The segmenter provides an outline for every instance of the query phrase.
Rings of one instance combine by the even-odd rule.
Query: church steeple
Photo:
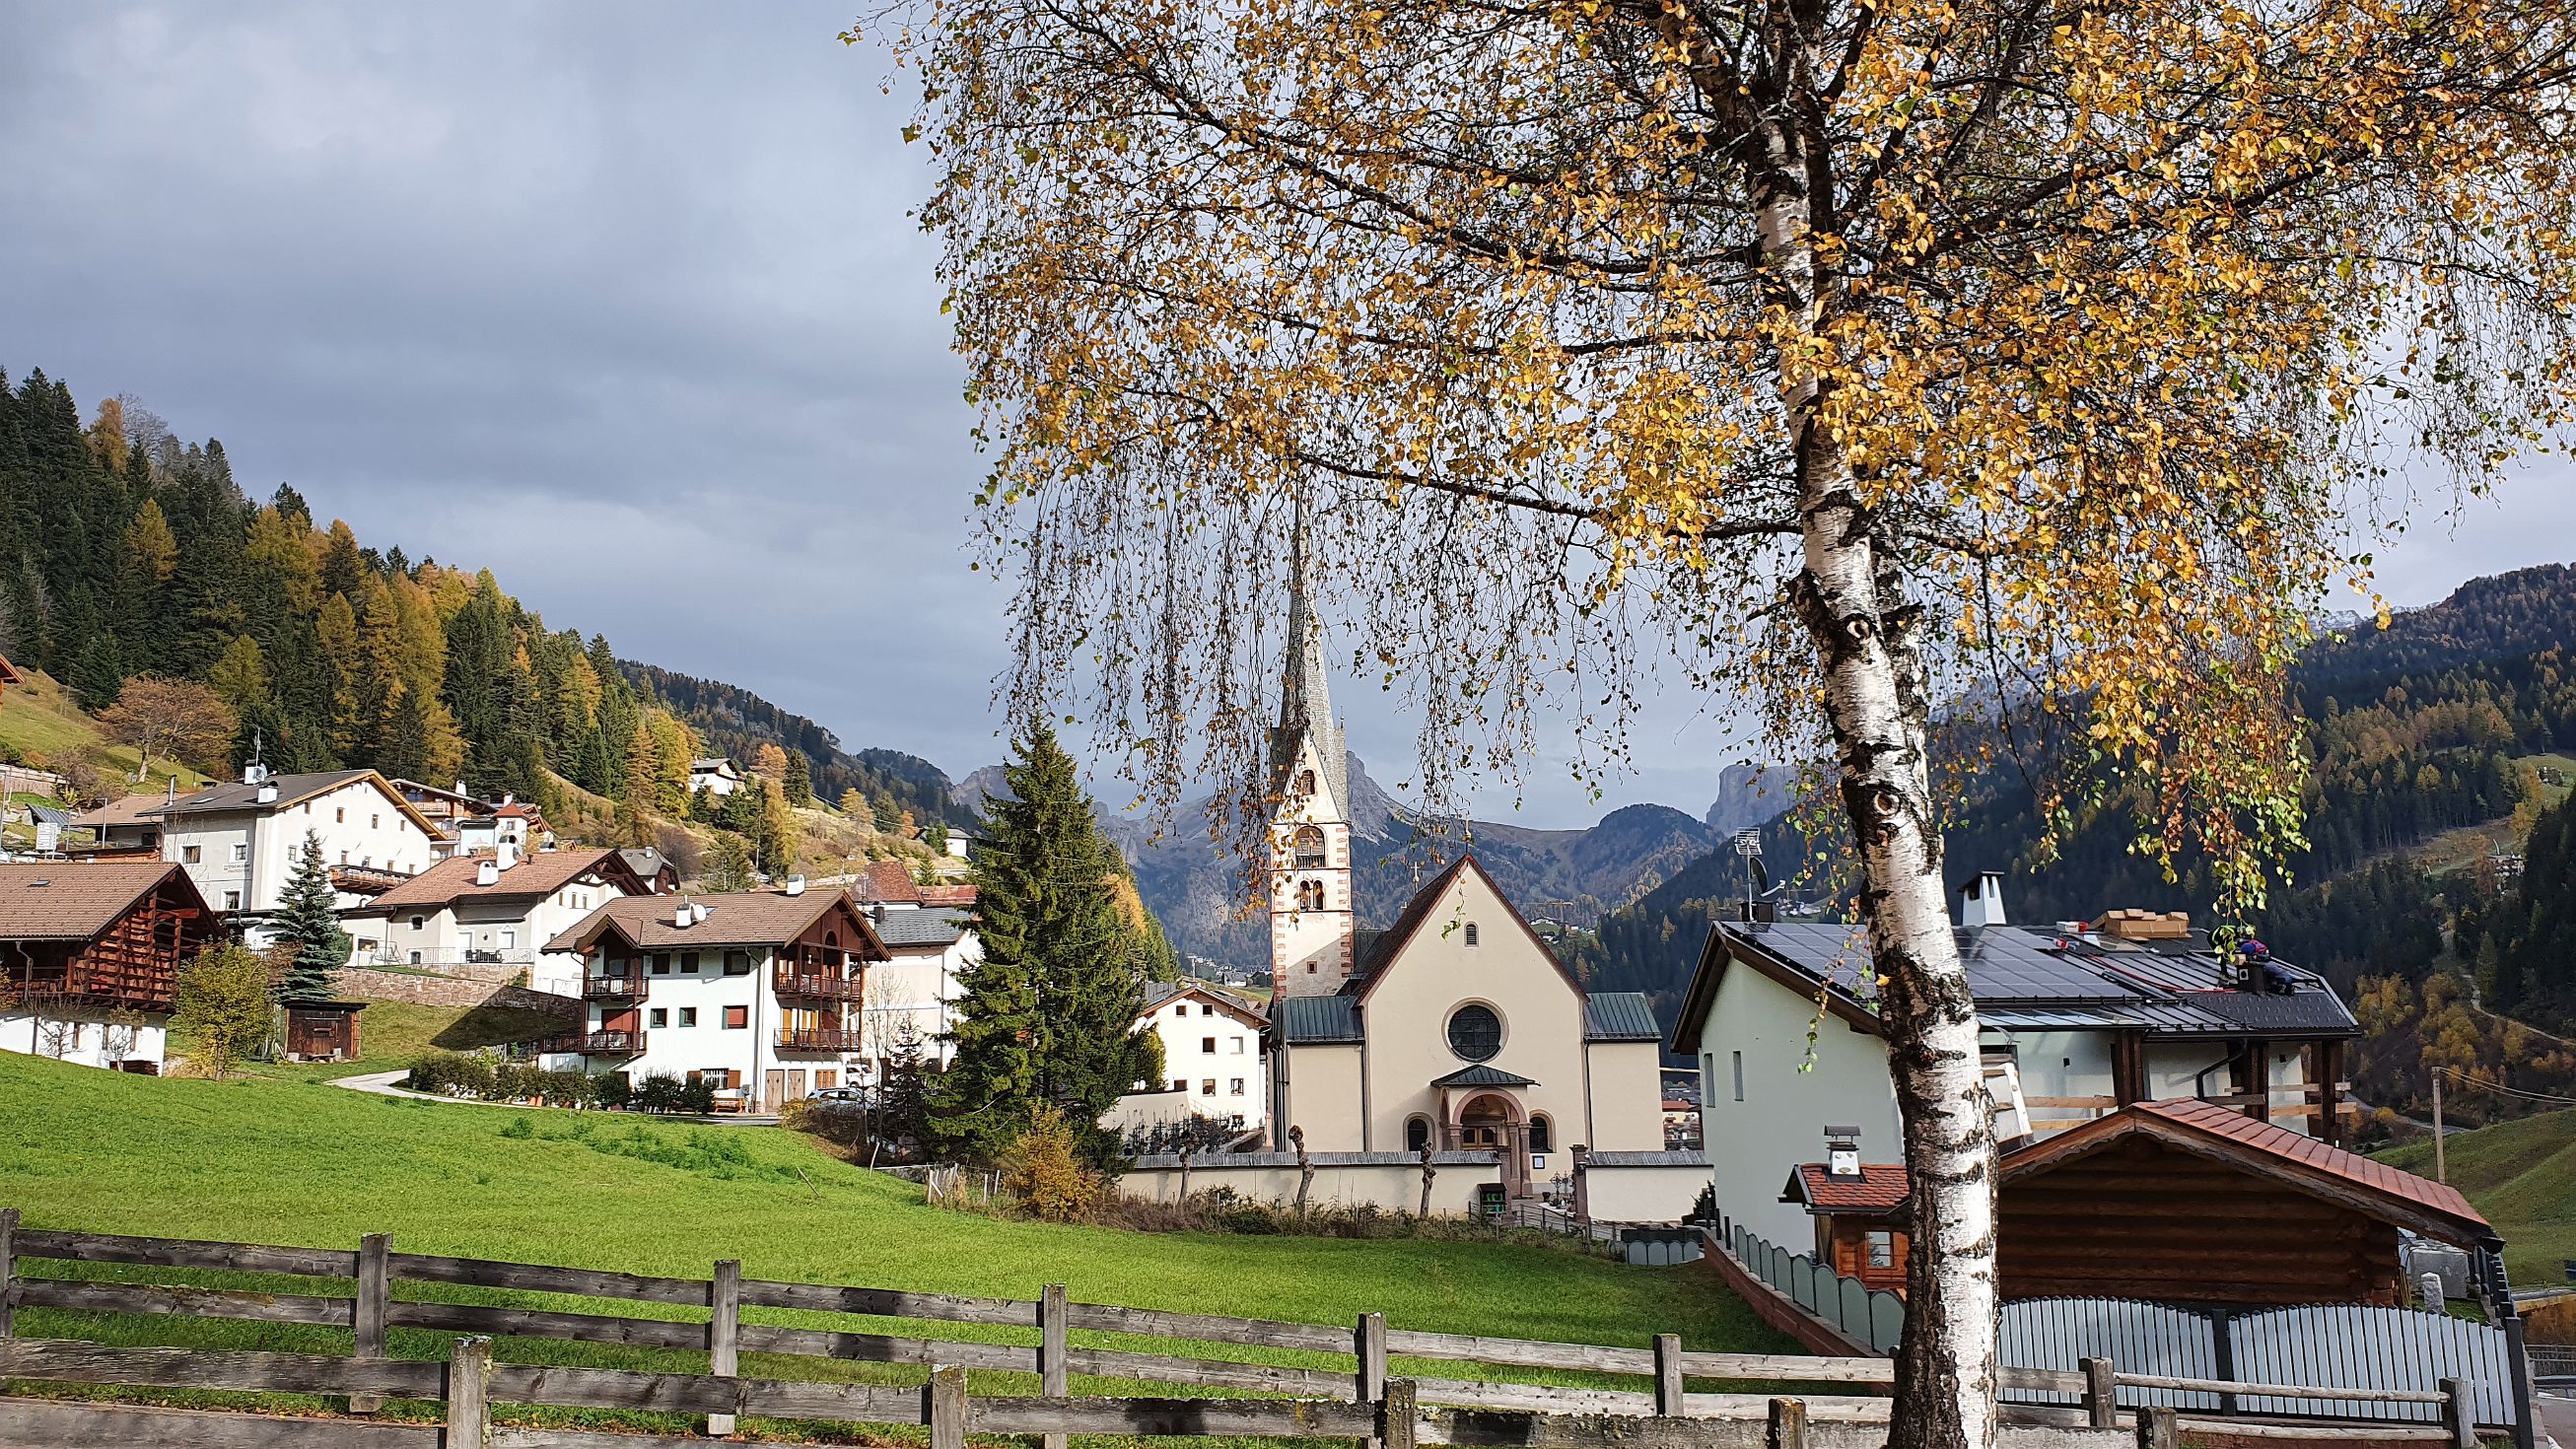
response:
[[[1310,515],[1301,499],[1292,536],[1280,716],[1270,741],[1270,786],[1274,800],[1267,891],[1272,924],[1272,998],[1334,994],[1350,979],[1355,963],[1347,756],[1342,730],[1332,715],[1309,539]]]

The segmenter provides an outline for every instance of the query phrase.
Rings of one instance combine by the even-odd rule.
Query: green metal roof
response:
[[[1434,1079],[1428,1084],[1435,1087],[1522,1087],[1539,1085],[1533,1080],[1485,1063],[1478,1063]]]
[[[1363,1040],[1356,998],[1337,994],[1329,996],[1288,997],[1278,1003],[1274,1014],[1281,1040],[1289,1044],[1356,1043]]]
[[[1661,1035],[1650,998],[1644,993],[1634,992],[1590,994],[1585,1005],[1585,1037],[1593,1041],[1660,1041]]]

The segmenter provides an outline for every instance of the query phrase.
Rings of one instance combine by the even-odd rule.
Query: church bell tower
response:
[[[1347,753],[1342,730],[1332,716],[1319,621],[1314,613],[1308,514],[1301,501],[1291,542],[1291,579],[1279,724],[1271,734],[1269,772],[1271,808],[1267,895],[1272,931],[1272,1000],[1335,994],[1350,978],[1355,964]]]

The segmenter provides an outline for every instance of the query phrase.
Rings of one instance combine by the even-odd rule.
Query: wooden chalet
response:
[[[159,862],[0,863],[0,1048],[110,1065],[159,1064],[179,966],[215,936],[216,918],[182,868]]]
[[[2116,1297],[2185,1304],[2260,1307],[2335,1302],[2404,1305],[2411,1297],[2399,1250],[2401,1229],[2480,1253],[2502,1247],[2493,1226],[2457,1191],[2219,1104],[2183,1099],[2138,1104],[2005,1154],[2000,1161],[1998,1263],[2003,1298]],[[1818,1257],[1875,1288],[1904,1292],[1907,1177],[1903,1166],[1872,1165],[1838,1176],[1825,1164],[1801,1166],[1784,1195],[1817,1216]],[[1866,1256],[1873,1242],[1885,1243],[1884,1263]]]

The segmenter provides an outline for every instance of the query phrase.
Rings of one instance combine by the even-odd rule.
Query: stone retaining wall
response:
[[[489,982],[441,975],[426,975],[353,967],[340,971],[336,988],[349,995],[433,1006],[475,1007],[488,1004],[549,1012],[569,1019],[579,1013],[579,1003],[574,998]]]

